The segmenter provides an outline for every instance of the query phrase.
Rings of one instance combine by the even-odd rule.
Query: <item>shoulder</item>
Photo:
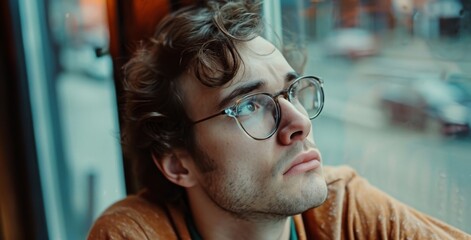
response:
[[[328,197],[322,206],[303,212],[303,218],[308,236],[317,239],[370,239],[385,238],[400,239],[404,238],[419,239],[468,239],[469,235],[457,229],[412,208],[398,201],[384,192],[371,185],[367,180],[359,175],[351,167],[345,166],[324,167],[324,175],[328,188]]]
[[[378,210],[390,206],[393,204],[400,204],[396,200],[369,183],[365,178],[361,176],[351,167],[341,165],[343,166],[328,166],[324,168],[324,175],[328,188],[328,198],[325,205],[333,205],[339,207],[344,211],[348,210],[348,213],[362,213],[375,212],[372,210]]]
[[[169,239],[176,238],[176,234],[173,228],[170,217],[164,205],[159,204],[147,197],[145,193],[141,193],[137,195],[131,195],[109,207],[94,223],[88,235],[88,239]]]
[[[331,208],[341,209],[344,213],[353,214],[378,213],[391,206],[391,204],[400,204],[397,201],[372,185],[364,178],[358,174],[354,169],[348,166],[337,166],[333,167],[329,166],[324,168],[324,175],[328,188],[328,199],[325,205],[327,205]]]
[[[335,182],[340,181],[347,183],[348,183],[352,180],[353,180],[358,176],[356,172],[353,168],[350,167],[345,165],[340,165],[342,166],[324,166],[323,170],[324,174],[324,176],[328,185]]]
[[[306,231],[309,236],[316,239],[354,239],[357,237],[361,239],[374,239],[374,236],[382,236],[383,231],[377,231],[376,226],[377,217],[384,215],[378,210],[388,205],[390,199],[386,197],[379,191],[372,186],[352,168],[348,166],[326,166],[323,170],[328,189],[328,197],[322,205],[314,209],[309,210],[303,213],[304,222],[307,226]],[[373,236],[370,238],[369,232]]]
[[[329,195],[335,195],[340,194],[343,198],[344,195],[355,196],[364,196],[364,194],[383,195],[384,193],[369,183],[367,179],[366,179],[356,172],[352,167],[344,165],[339,166],[328,166],[324,167],[324,175],[329,191]]]

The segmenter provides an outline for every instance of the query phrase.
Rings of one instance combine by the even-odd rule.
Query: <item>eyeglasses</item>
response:
[[[267,93],[256,93],[247,95],[237,100],[234,105],[230,106],[215,114],[192,123],[197,124],[220,115],[226,115],[235,119],[239,126],[244,132],[254,139],[259,140],[269,139],[278,129],[281,117],[281,109],[278,101],[279,95],[286,99],[298,109],[312,120],[320,114],[323,108],[324,100],[323,81],[317,77],[311,76],[305,76],[297,79],[286,89],[275,95]]]

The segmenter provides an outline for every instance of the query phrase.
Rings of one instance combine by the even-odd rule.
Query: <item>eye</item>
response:
[[[255,97],[251,97],[239,103],[237,110],[237,115],[240,116],[245,116],[250,115],[257,111],[260,107],[260,104],[257,102]]]

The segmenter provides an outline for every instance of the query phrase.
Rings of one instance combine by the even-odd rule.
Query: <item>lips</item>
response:
[[[287,167],[286,171],[284,171],[283,175],[291,175],[304,173],[315,169],[319,167],[320,165],[320,155],[315,149],[304,152],[298,155],[291,164]]]

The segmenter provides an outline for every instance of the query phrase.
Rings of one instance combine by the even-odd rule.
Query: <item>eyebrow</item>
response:
[[[261,88],[266,85],[266,82],[265,82],[261,80],[256,80],[240,86],[235,89],[227,96],[222,99],[218,107],[221,108],[225,107],[227,104],[237,97],[247,94]],[[288,83],[299,77],[299,74],[295,72],[288,72],[285,76],[284,78],[286,83]]]
[[[227,96],[223,98],[219,104],[218,108],[222,108],[224,107],[235,98],[239,96],[247,94],[255,90],[262,88],[265,84],[266,83],[260,80],[256,80],[258,81],[253,81],[243,85],[239,86],[235,89]]]

